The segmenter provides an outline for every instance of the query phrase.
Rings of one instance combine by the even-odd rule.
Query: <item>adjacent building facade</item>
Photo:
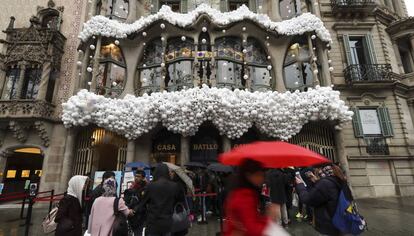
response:
[[[4,26],[3,48],[0,57],[1,70],[0,81],[1,96],[0,105],[0,170],[6,191],[18,190],[25,179],[35,170],[42,170],[40,188],[64,190],[69,177],[75,174],[91,174],[99,170],[123,170],[125,163],[139,161],[147,163],[167,161],[182,165],[188,162],[215,162],[218,154],[235,146],[258,140],[275,140],[260,132],[261,128],[254,126],[238,138],[231,139],[221,134],[213,122],[205,121],[194,135],[184,135],[170,131],[161,123],[137,138],[128,139],[116,132],[91,124],[87,126],[66,128],[61,123],[62,103],[82,89],[107,97],[122,99],[127,95],[144,96],[158,92],[172,92],[203,86],[264,92],[269,91],[285,92],[298,90],[305,92],[316,86],[331,86],[341,92],[341,98],[354,112],[353,121],[341,130],[335,129],[335,121],[324,120],[307,123],[289,142],[305,146],[341,164],[349,177],[354,191],[357,197],[404,196],[414,194],[414,96],[413,92],[414,68],[414,39],[413,18],[408,17],[403,0],[358,1],[354,0],[283,0],[279,1],[239,0],[196,1],[188,0],[163,0],[143,1],[98,0],[86,1],[79,0],[71,6],[55,1],[41,2],[36,17],[25,16],[31,24],[17,25],[17,16],[8,20],[9,24]],[[287,21],[310,13],[321,19],[333,39],[330,43],[310,31],[299,34],[285,34],[273,32],[253,19],[264,19],[266,14],[273,22]],[[129,34],[115,37],[110,33],[97,33],[77,39],[83,23],[95,15],[101,15],[113,20],[110,24],[121,29],[131,27]],[[223,12],[244,9],[243,4],[251,10],[244,19],[225,23],[215,18],[215,9]],[[170,12],[171,17],[163,15],[160,19],[151,19],[164,4],[171,7],[160,12]],[[149,23],[139,27],[128,25],[140,19],[146,19]],[[187,17],[194,20],[190,24],[173,23]],[[203,14],[193,15],[200,8],[206,9]],[[186,14],[174,18],[173,11]]]

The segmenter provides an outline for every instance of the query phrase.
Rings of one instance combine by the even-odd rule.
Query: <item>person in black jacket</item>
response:
[[[84,196],[84,191],[88,185],[88,177],[84,176],[76,175],[71,178],[68,184],[68,188],[66,193],[63,199],[59,203],[58,210],[55,219],[57,226],[55,233],[56,236],[82,236],[82,200]]]
[[[179,196],[179,188],[176,183],[170,180],[168,165],[162,164],[158,164],[154,172],[154,180],[152,183],[148,184],[142,200],[138,206],[134,208],[134,214],[140,212],[147,205],[147,214],[146,231],[148,236],[170,236],[172,225],[172,217],[175,204]]]
[[[133,209],[138,206],[143,197],[147,183],[145,178],[146,174],[144,170],[137,170],[135,174],[135,180],[131,188],[124,191],[124,199],[128,208]],[[141,235],[146,217],[145,209],[142,209],[142,211],[135,214],[128,219],[128,223],[129,223],[135,235]]]
[[[283,226],[286,227],[288,223],[288,218],[286,204],[287,200],[286,187],[288,183],[288,178],[287,176],[282,170],[278,169],[273,169],[268,171],[267,178],[267,182],[268,186],[270,189],[270,201],[275,204],[279,206],[280,210],[280,214],[279,217],[282,223]]]
[[[314,207],[315,229],[320,233],[324,235],[334,236],[341,235],[338,229],[333,225],[332,220],[336,210],[340,191],[340,186],[345,183],[345,178],[339,167],[332,165],[328,165],[322,168],[322,175],[320,180],[316,182],[312,189],[307,189],[300,178],[296,178],[296,190],[301,201],[305,204]]]

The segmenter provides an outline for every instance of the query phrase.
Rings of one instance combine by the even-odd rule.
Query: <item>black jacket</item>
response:
[[[272,203],[281,204],[279,205],[285,204],[287,200],[286,193],[286,186],[288,183],[288,178],[286,174],[280,170],[276,169],[273,169],[268,172],[267,178],[267,182],[268,186],[270,189],[270,199]]]
[[[340,190],[341,182],[338,178],[334,177],[326,177],[321,179],[309,190],[302,184],[296,185],[296,190],[298,194],[300,199],[303,203],[308,205],[314,207],[315,221],[315,228],[318,232],[322,234],[335,235],[340,235],[340,233],[335,227],[332,223],[332,218],[335,213],[338,201]]]
[[[78,199],[70,195],[65,195],[61,201],[60,199],[58,210],[55,219],[56,224],[57,222],[57,227],[55,233],[56,236],[82,236],[82,211],[81,206]]]
[[[142,200],[138,206],[133,209],[137,212],[140,212],[147,205],[147,221],[146,225],[147,227],[148,233],[157,234],[161,234],[171,232],[172,222],[173,208],[179,197],[179,188],[177,184],[169,179],[169,172],[168,167],[164,164],[159,164],[156,168],[154,175],[154,182],[150,183],[147,187]]]

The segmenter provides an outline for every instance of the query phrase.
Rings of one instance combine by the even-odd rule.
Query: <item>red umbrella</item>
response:
[[[250,144],[242,145],[227,152],[219,156],[219,161],[226,165],[240,165],[243,160],[248,159],[259,161],[267,168],[284,168],[293,166],[296,167],[300,167],[311,166],[326,163],[330,163],[331,161],[317,153],[303,147],[285,142],[277,141],[271,142],[255,142]]]

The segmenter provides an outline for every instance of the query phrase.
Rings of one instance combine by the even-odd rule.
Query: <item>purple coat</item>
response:
[[[93,204],[89,218],[89,222],[88,231],[92,236],[112,236],[112,227],[115,217],[113,207],[115,197],[98,197]],[[118,209],[127,216],[129,214],[129,210],[125,203],[122,197],[119,201],[119,205]]]

